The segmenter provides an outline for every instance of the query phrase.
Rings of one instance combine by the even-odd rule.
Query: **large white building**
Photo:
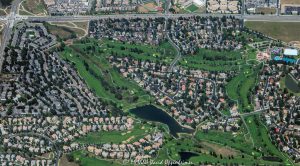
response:
[[[298,50],[297,49],[293,49],[287,48],[289,49],[284,49],[284,55],[289,56],[297,56],[298,54]]]

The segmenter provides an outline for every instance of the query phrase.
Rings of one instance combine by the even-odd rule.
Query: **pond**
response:
[[[184,162],[188,161],[191,157],[200,156],[196,153],[192,152],[179,152],[180,158],[180,160]]]
[[[296,93],[300,93],[300,87],[296,81],[289,75],[288,74],[285,78],[285,83],[287,88],[293,92]]]
[[[178,133],[193,133],[194,131],[194,130],[189,128],[183,127],[172,117],[168,114],[162,110],[152,105],[147,105],[145,106],[139,107],[130,110],[130,113],[134,114],[136,116],[145,120],[163,123],[167,125],[170,131],[170,134],[177,138],[178,138]]]

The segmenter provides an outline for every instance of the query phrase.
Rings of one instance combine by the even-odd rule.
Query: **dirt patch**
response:
[[[136,137],[132,136],[131,137],[121,143],[128,143]]]
[[[300,41],[292,41],[290,42],[289,43],[289,44],[300,49]]]
[[[154,3],[149,3],[145,4],[143,6],[139,6],[138,9],[139,12],[144,13],[152,12],[156,12],[157,11],[156,7],[157,9],[157,5]]]
[[[157,6],[153,3],[148,3],[144,5],[146,7],[152,9],[153,9]]]
[[[67,159],[66,155],[65,154],[60,158],[59,163],[59,165],[62,166],[79,166],[77,163],[73,162],[69,162]]]
[[[86,22],[72,22],[79,28],[86,29],[87,31],[88,26],[88,22],[84,21]]]
[[[46,8],[44,3],[43,0],[25,0],[22,4],[25,10],[26,10],[31,13],[38,15],[46,15]]]
[[[139,11],[137,12],[144,13],[148,13],[149,11],[149,10],[142,6],[139,6],[137,10]]]
[[[274,8],[256,8],[256,13],[272,14],[275,14],[276,13],[276,9]]]
[[[226,157],[229,156],[235,156],[239,153],[237,151],[228,147],[225,147],[220,145],[207,142],[202,142],[200,143],[204,149],[215,151],[214,152],[218,155],[222,154],[221,155]]]
[[[281,2],[279,3],[284,4],[300,4],[300,1],[298,0],[281,0]]]

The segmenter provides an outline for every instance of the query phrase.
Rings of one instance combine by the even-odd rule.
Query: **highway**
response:
[[[105,19],[112,18],[110,19],[133,18],[157,18],[164,17],[171,18],[188,17],[193,16],[210,17],[210,16],[214,17],[233,16],[237,18],[243,19],[246,21],[268,21],[273,22],[271,21],[278,22],[300,22],[300,18],[299,16],[289,15],[283,15],[279,16],[273,15],[252,15],[230,14],[198,14],[194,13],[180,14],[173,14],[167,13],[165,14],[132,14],[112,15],[114,14],[108,15],[98,15],[92,16],[94,15],[84,16],[23,16],[15,14],[14,13],[13,18],[16,20],[39,21],[87,21],[101,19]],[[11,15],[10,17],[0,16],[0,21],[7,21],[12,19]]]
[[[16,17],[16,13],[18,13],[19,3],[20,5],[21,0],[16,0],[12,2],[10,13],[6,18],[6,22],[5,26],[3,30],[3,37],[1,41],[0,52],[0,73],[2,72],[2,68],[4,56],[4,52],[5,48],[9,41],[15,21]]]

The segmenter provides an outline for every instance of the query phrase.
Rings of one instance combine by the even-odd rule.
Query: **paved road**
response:
[[[170,66],[168,70],[169,72],[173,72],[174,70],[174,68],[177,63],[181,58],[181,56],[182,56],[179,48],[172,40],[169,36],[169,34],[167,34],[167,37],[169,42],[176,50],[177,54],[173,61],[172,61]]]
[[[16,13],[18,13],[19,3],[20,5],[21,0],[16,0],[12,2],[10,13],[6,18],[6,24],[3,30],[3,37],[1,42],[0,51],[0,74],[2,71],[3,59],[4,54],[4,50],[6,46],[9,41],[13,26],[14,26],[15,21],[16,17]]]
[[[113,15],[108,15],[88,16],[32,16],[24,17],[23,19],[30,21],[85,21],[101,19],[110,18],[138,18],[136,17],[143,18],[153,18],[166,17],[171,18],[188,17],[192,16],[211,17],[209,16],[217,17],[230,16],[234,16],[237,18],[243,19],[246,21],[264,21],[285,22],[300,22],[300,17],[298,16],[279,16],[259,15],[246,15],[234,14],[236,15],[228,14],[197,14],[193,13],[189,14],[190,13],[186,14],[133,14]],[[4,19],[5,20],[6,19],[2,17],[2,19]]]

